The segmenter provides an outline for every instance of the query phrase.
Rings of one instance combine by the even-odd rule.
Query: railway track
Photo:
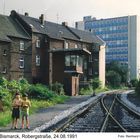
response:
[[[111,94],[103,95],[100,99],[95,102],[97,103],[92,104],[79,112],[72,117],[70,119],[59,125],[54,129],[50,131],[57,132],[140,132],[140,114],[139,114],[125,105],[119,98],[119,97],[118,93],[115,93]]]

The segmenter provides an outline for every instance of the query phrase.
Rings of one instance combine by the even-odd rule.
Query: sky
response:
[[[54,22],[59,23],[66,21],[70,26],[74,26],[75,21],[81,21],[83,18],[83,16],[88,16],[90,15],[97,18],[98,19],[102,18],[107,18],[123,16],[130,15],[140,15],[140,0],[0,0],[0,14],[9,15],[11,10],[15,10],[20,13],[23,14],[28,11],[29,15],[29,16],[38,18],[41,14],[44,14],[46,20]]]

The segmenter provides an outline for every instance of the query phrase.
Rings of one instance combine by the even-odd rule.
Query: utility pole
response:
[[[3,0],[3,15],[5,15],[5,0]]]
[[[59,15],[58,12],[56,16],[57,18],[57,25],[59,21]]]

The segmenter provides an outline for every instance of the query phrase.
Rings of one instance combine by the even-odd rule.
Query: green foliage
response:
[[[55,83],[50,85],[49,88],[49,89],[53,91],[59,95],[64,95],[65,94],[64,91],[63,85],[61,83],[55,82]]]
[[[55,96],[51,101],[45,100],[32,99],[31,102],[30,114],[31,114],[35,113],[38,109],[42,108],[46,108],[50,106],[52,106],[58,103],[64,103],[64,101],[70,98],[70,97],[62,95],[63,96]],[[8,108],[8,110],[4,112],[0,112],[0,126],[5,126],[11,122],[11,112]]]
[[[119,87],[121,83],[121,77],[117,72],[113,71],[108,71],[108,73],[106,75],[106,79],[108,83],[106,83],[113,87]]]
[[[116,72],[119,76],[120,77],[116,80],[121,80],[119,85],[122,84],[126,84],[128,80],[128,68],[126,66],[122,66],[119,62],[112,61],[114,62],[111,62],[111,63],[107,65],[106,69],[107,71],[106,75],[108,76],[108,72],[110,75],[110,71],[112,71]],[[109,83],[111,83],[111,81],[106,81]],[[109,80],[108,78],[107,80]]]
[[[8,81],[3,77],[0,76],[0,86],[2,86],[6,88],[7,88]]]
[[[132,79],[130,82],[132,86],[132,87],[136,87],[138,82],[138,79]]]
[[[50,100],[52,97],[56,96],[55,92],[54,92],[50,90],[49,89],[47,86],[40,84],[35,84],[37,85],[33,85],[29,87],[29,91],[28,94],[31,98],[38,99],[42,99],[46,100],[46,99]]]
[[[64,95],[63,85],[57,82],[54,84],[53,84],[49,87],[51,87],[50,90],[47,86],[40,84],[33,85],[29,84],[27,80],[23,78],[18,80],[18,81],[15,80],[9,81],[2,77],[0,77],[0,98],[3,102],[4,105],[10,107],[11,107],[11,103],[14,96],[16,92],[18,92],[22,94],[27,93],[29,96],[31,98],[44,100],[48,99],[46,100],[50,100],[55,97],[57,96],[55,95]]]
[[[4,112],[0,112],[0,126],[5,126],[11,122],[11,112],[12,111],[8,110]]]
[[[80,93],[78,94],[83,95],[88,95],[93,93],[93,90],[91,86],[87,86],[89,87],[82,88],[80,89]]]
[[[6,106],[10,107],[11,105],[12,99],[12,95],[10,93],[9,89],[4,88],[0,86],[0,93],[1,99],[3,103],[4,106]]]
[[[14,96],[17,91],[22,94],[26,92],[31,100],[32,105],[30,110],[32,113],[36,111],[37,109],[46,107],[51,106],[57,103],[63,103],[68,97],[63,95],[59,95],[57,94],[62,94],[64,90],[62,85],[58,83],[55,83],[52,87],[52,89],[55,91],[50,90],[47,86],[40,84],[33,85],[29,84],[27,80],[23,78],[18,80],[18,81],[15,80],[9,81],[2,77],[0,77],[0,100],[2,101],[4,108],[4,112],[0,112],[0,126],[4,126],[11,122],[11,104]]]
[[[136,94],[140,95],[140,80],[139,80],[136,85],[136,86],[135,90]]]
[[[93,91],[97,90],[96,89],[101,87],[101,81],[97,78],[93,78],[95,79],[92,79],[90,84],[91,84]]]
[[[109,88],[105,87],[103,88],[98,88],[94,91],[97,93],[106,92],[104,91],[109,91]]]

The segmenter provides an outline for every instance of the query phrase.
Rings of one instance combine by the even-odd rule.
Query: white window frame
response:
[[[65,43],[64,48],[67,49],[69,48],[69,44],[66,40]]]
[[[37,39],[36,42],[36,48],[40,48],[40,39]]]
[[[6,56],[7,54],[7,50],[5,48],[3,51],[3,56]]]
[[[36,66],[40,66],[40,55],[36,55]]]
[[[19,60],[19,66],[22,70],[24,67],[24,57],[22,55]]]
[[[76,50],[78,47],[78,45],[76,43],[75,46]]]
[[[4,66],[1,73],[4,74],[8,73],[7,72],[7,68],[5,67]]]
[[[24,41],[20,41],[20,51],[24,51],[25,49],[25,42]]]

